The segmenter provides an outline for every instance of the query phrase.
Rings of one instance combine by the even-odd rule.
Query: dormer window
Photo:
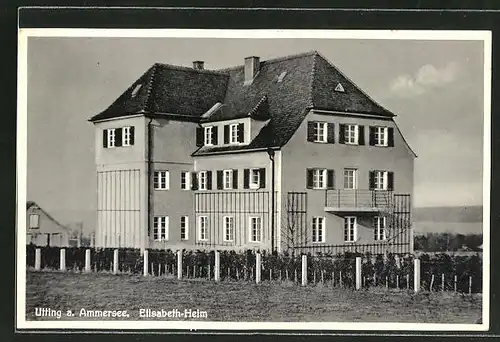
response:
[[[238,124],[233,124],[225,125],[224,128],[224,144],[236,144],[243,143],[245,139],[244,138],[244,124],[242,123],[236,123]]]
[[[277,83],[281,83],[286,75],[288,73],[285,71],[283,72],[282,72],[279,76],[277,80]]]
[[[335,88],[334,90],[337,92],[345,92],[344,88],[341,83],[338,83]]]
[[[204,128],[204,145],[213,145],[213,126],[208,126]]]
[[[230,127],[230,143],[233,144],[238,143],[238,125],[236,124],[231,124]]]
[[[133,98],[136,97],[137,93],[138,93],[142,86],[142,84],[137,84],[133,90],[131,94],[132,99]]]

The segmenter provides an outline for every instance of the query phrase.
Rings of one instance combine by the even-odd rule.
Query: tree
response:
[[[293,256],[297,247],[306,246],[309,241],[307,231],[305,200],[306,193],[297,193],[291,192],[287,194],[287,200],[285,204],[284,220],[282,220],[282,240],[285,244],[287,250],[291,250]]]

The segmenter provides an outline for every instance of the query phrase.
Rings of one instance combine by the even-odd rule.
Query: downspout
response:
[[[151,188],[152,166],[152,131],[151,124],[154,118],[150,118],[148,125],[148,141],[147,146],[148,150],[147,155],[147,199],[148,197],[147,204],[147,244],[149,247],[149,241],[151,224],[152,196]]]
[[[270,159],[271,160],[272,172],[271,198],[271,249],[271,253],[275,251],[275,198],[275,154],[273,149],[269,148],[267,151]]]

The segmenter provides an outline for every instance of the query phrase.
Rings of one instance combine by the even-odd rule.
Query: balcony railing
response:
[[[361,210],[370,211],[378,211],[387,209],[390,207],[392,199],[392,191],[382,190],[349,189],[348,189],[330,189],[325,191],[325,211],[357,211]]]

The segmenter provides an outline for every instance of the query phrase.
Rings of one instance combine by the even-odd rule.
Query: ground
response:
[[[35,308],[48,308],[62,311],[71,310],[77,313],[73,319],[80,319],[78,313],[82,307],[88,310],[127,310],[131,320],[139,320],[139,308],[149,308],[154,310],[197,309],[207,312],[208,317],[199,319],[214,321],[309,321],[364,322],[477,323],[481,316],[481,295],[465,295],[450,293],[422,293],[415,295],[411,291],[377,288],[357,291],[322,285],[302,287],[292,283],[273,283],[265,282],[259,285],[246,282],[227,282],[217,283],[206,280],[179,280],[162,277],[145,277],[137,275],[85,274],[66,272],[37,272],[27,271],[26,303],[26,320],[42,319],[35,316]],[[70,319],[63,315],[62,319]]]

